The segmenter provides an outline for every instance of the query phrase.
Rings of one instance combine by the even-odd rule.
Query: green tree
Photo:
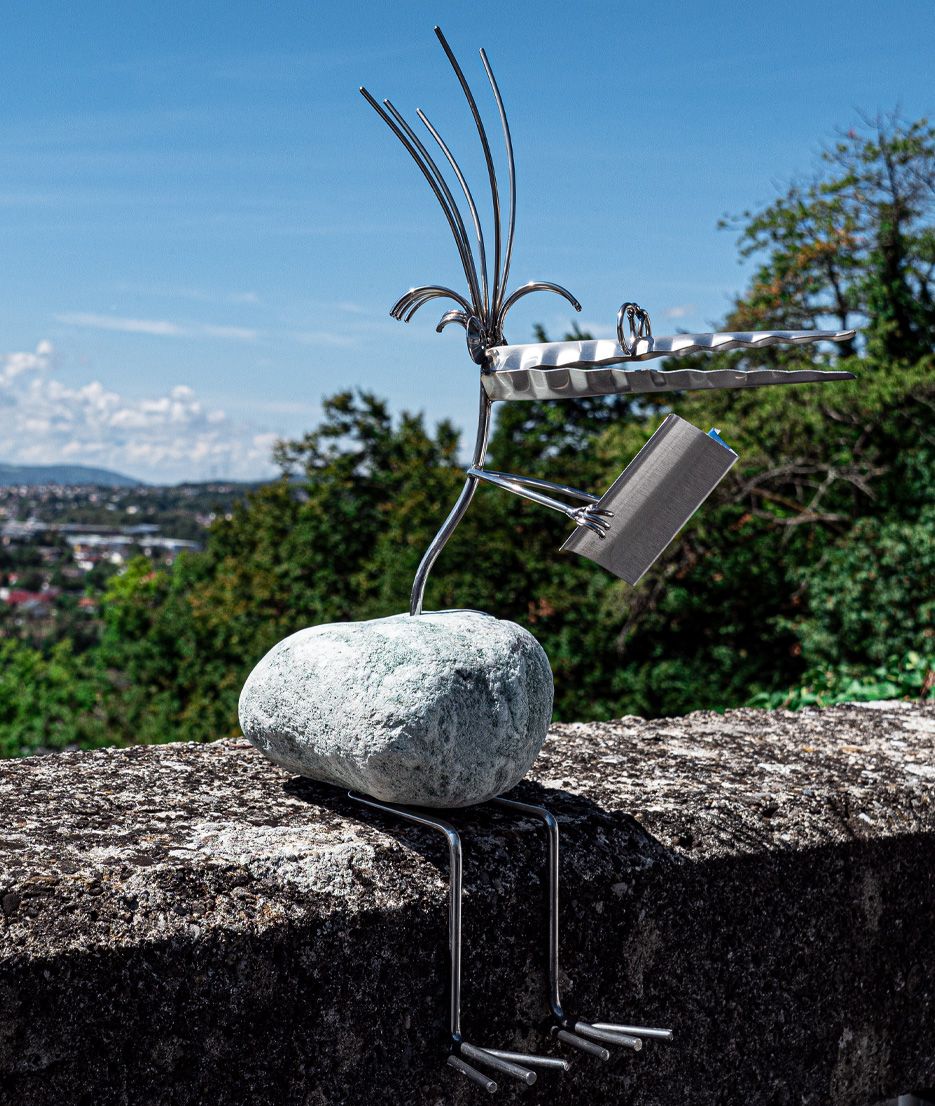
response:
[[[935,131],[925,118],[906,124],[894,113],[865,121],[866,131],[848,130],[823,154],[823,163],[811,183],[791,185],[785,195],[758,212],[744,212],[739,246],[741,258],[766,255],[755,271],[748,291],[738,300],[727,322],[732,329],[774,328],[797,329],[833,324],[845,330],[863,322],[869,351],[877,357],[911,363],[932,350],[935,340]]]
[[[869,137],[851,131],[825,156],[822,171],[808,187],[795,187],[763,211],[745,214],[740,253],[763,258],[726,322],[726,328],[848,326],[863,320],[866,341],[841,353],[777,347],[695,359],[697,368],[791,367],[802,360],[854,370],[856,384],[687,393],[673,398],[672,409],[701,427],[717,426],[742,458],[732,473],[635,590],[616,582],[604,593],[603,607],[615,609],[624,688],[621,702],[652,713],[728,704],[794,680],[822,658],[868,664],[880,658],[880,635],[860,635],[855,628],[900,623],[903,632],[893,648],[925,649],[931,629],[930,585],[924,550],[931,523],[922,513],[935,488],[932,292],[935,165],[932,130],[924,120],[906,126],[891,118],[876,122]],[[618,426],[605,432],[599,447],[625,460],[648,427]],[[889,583],[858,587],[848,582],[848,570],[882,557],[891,566],[876,577]],[[906,554],[901,573],[891,571],[894,548]],[[910,604],[918,614],[905,619],[900,604]],[[831,659],[828,642],[839,642],[841,652]]]
[[[85,656],[75,654],[67,641],[55,644],[48,656],[15,640],[0,641],[0,756],[17,756],[39,749],[48,751],[70,747],[91,747],[127,742],[127,735],[122,729],[115,701],[113,685],[105,672],[92,666]]]
[[[935,629],[935,314],[935,133],[925,120],[907,125],[889,117],[843,136],[827,153],[814,179],[743,219],[740,254],[758,258],[750,283],[725,322],[728,328],[862,326],[861,339],[843,350],[771,347],[676,361],[706,369],[832,364],[855,372],[855,383],[712,391],[557,403],[499,404],[489,452],[491,466],[601,492],[620,473],[670,410],[704,429],[716,426],[741,457],[733,471],[637,586],[632,588],[582,558],[557,551],[570,530],[566,518],[485,486],[432,570],[425,607],[473,606],[525,624],[546,647],[556,675],[556,714],[563,719],[665,714],[744,702],[800,704],[926,690]],[[211,738],[236,733],[238,693],[251,667],[278,640],[307,625],[405,612],[415,568],[463,485],[458,435],[448,422],[428,431],[419,415],[392,416],[383,400],[345,391],[325,401],[321,426],[275,451],[283,477],[257,490],[211,527],[204,553],[181,556],[171,569],[140,558],[106,583],[101,641],[77,653],[69,639],[32,650],[18,642],[0,642],[0,746],[7,753],[39,746]]]
[[[104,600],[106,626],[100,650],[100,662],[125,674],[127,711],[144,740],[158,740],[161,733],[199,740],[237,732],[236,704],[244,678],[259,658],[280,639],[308,625],[395,613],[405,608],[411,578],[434,521],[446,511],[463,478],[455,462],[458,434],[444,422],[433,436],[426,433],[421,417],[402,415],[395,426],[384,403],[367,394],[342,393],[324,402],[325,419],[319,428],[298,441],[280,444],[276,456],[284,470],[283,478],[258,490],[212,526],[205,553],[180,557],[172,569],[157,569],[142,557],[112,581]]]

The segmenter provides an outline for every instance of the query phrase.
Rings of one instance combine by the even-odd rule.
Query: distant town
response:
[[[206,531],[219,515],[230,515],[236,502],[243,499],[254,485],[213,482],[173,486],[74,484],[44,483],[0,484],[0,637],[16,636],[37,641],[58,637],[62,632],[91,631],[100,607],[100,596],[110,578],[121,571],[134,556],[147,556],[156,565],[171,565],[181,552],[202,550]]]

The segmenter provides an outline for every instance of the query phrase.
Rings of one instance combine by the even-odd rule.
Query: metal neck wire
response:
[[[427,579],[436,559],[461,520],[471,502],[478,483],[478,477],[469,472],[466,481],[458,498],[450,513],[428,548],[419,565],[412,588],[410,602],[410,616],[421,615]],[[491,401],[481,384],[480,392],[477,434],[471,468],[482,469],[485,460],[491,424]]]
[[[468,296],[442,285],[427,285],[411,289],[394,304],[390,315],[408,323],[419,308],[435,299],[448,298],[459,306],[445,313],[436,328],[440,332],[453,321],[464,327],[470,356],[483,372],[488,370],[488,350],[504,343],[503,330],[507,313],[520,298],[535,291],[549,291],[561,295],[579,312],[582,307],[571,293],[553,282],[530,282],[506,296],[514,237],[516,209],[515,165],[511,135],[499,88],[484,49],[479,52],[495,101],[504,139],[509,181],[509,205],[504,249],[503,214],[493,156],[480,111],[459,63],[439,27],[434,30],[465,96],[483,151],[491,194],[494,240],[492,281],[488,273],[488,257],[481,219],[469,185],[448,145],[421,109],[416,114],[441,151],[455,176],[467,203],[478,251],[475,256],[461,212],[441,169],[399,111],[385,98],[382,105],[362,86],[360,92],[393,132],[421,170],[445,216],[456,245],[468,287]],[[465,484],[453,508],[419,564],[411,593],[410,615],[421,614],[426,579],[439,554],[463,516],[476,490],[477,477],[468,472]],[[491,420],[491,402],[481,386],[477,436],[471,468],[483,469]]]

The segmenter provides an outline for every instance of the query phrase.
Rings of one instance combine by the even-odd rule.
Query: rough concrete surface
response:
[[[0,905],[0,1104],[130,1106],[461,1104],[489,1099],[443,1064],[447,855],[441,836],[366,813],[329,786],[287,777],[244,741],[35,757],[0,765]],[[719,1104],[867,1106],[935,1083],[935,709],[896,703],[793,713],[738,710],[650,722],[632,718],[601,724],[555,726],[533,770],[513,794],[553,808],[562,831],[563,998],[568,1011],[586,1018],[672,1027],[678,1040],[600,1061],[581,1056],[566,1076],[543,1075],[532,1089],[502,1078],[499,1102],[676,1106]],[[479,810],[452,813],[465,839],[464,1036],[477,1044],[546,1050],[544,842],[540,826]]]
[[[298,775],[358,790],[385,801],[443,808],[468,806],[483,802],[515,786],[527,774],[546,738],[553,705],[553,678],[546,654],[533,635],[515,623],[472,610],[448,610],[411,617],[407,614],[361,622],[326,624],[304,629],[280,642],[255,666],[240,695],[240,725],[247,738],[276,764]]]

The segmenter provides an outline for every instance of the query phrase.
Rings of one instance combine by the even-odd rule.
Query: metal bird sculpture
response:
[[[672,414],[604,496],[522,476],[484,469],[493,402],[561,399],[704,389],[740,388],[853,379],[851,372],[808,369],[643,369],[642,362],[697,353],[849,340],[854,331],[773,331],[653,336],[649,314],[634,302],[623,303],[617,316],[617,339],[507,345],[504,335],[505,319],[516,301],[533,292],[550,291],[563,297],[579,312],[582,307],[571,292],[552,281],[532,281],[507,294],[516,217],[516,178],[511,134],[499,89],[484,49],[479,53],[495,101],[505,145],[510,194],[504,246],[503,209],[491,147],[475,98],[445,37],[437,26],[435,31],[465,95],[480,140],[487,169],[493,214],[493,278],[488,273],[488,246],[472,191],[448,144],[421,109],[415,112],[454,176],[466,202],[473,231],[473,241],[449,183],[423,141],[388,99],[381,104],[364,88],[359,89],[418,165],[443,211],[456,244],[467,284],[466,295],[438,284],[413,288],[392,305],[391,316],[408,323],[420,308],[436,299],[451,299],[457,306],[441,315],[436,331],[455,323],[464,327],[469,355],[480,368],[480,403],[474,452],[461,495],[422,559],[411,590],[410,615],[421,613],[426,582],[435,560],[465,513],[480,480],[566,514],[580,532],[573,533],[563,547],[589,557],[631,583],[636,583],[738,458],[716,435],[711,438]],[[553,496],[563,495],[584,505],[570,506]]]
[[[363,87],[361,93],[405,147],[430,186],[454,238],[467,286],[465,293],[438,284],[412,288],[391,307],[393,317],[408,323],[420,308],[440,298],[454,302],[437,323],[439,333],[452,323],[464,327],[469,355],[480,371],[478,427],[473,455],[460,496],[421,561],[411,591],[410,616],[421,615],[425,586],[431,567],[467,509],[481,480],[565,514],[576,527],[563,546],[594,560],[630,583],[636,583],[738,458],[713,429],[708,434],[671,414],[603,496],[538,479],[484,469],[493,403],[833,381],[853,378],[851,372],[769,368],[659,369],[643,364],[659,358],[675,359],[690,354],[851,339],[854,331],[786,331],[653,335],[649,314],[634,302],[623,303],[617,316],[617,339],[507,345],[503,328],[510,309],[523,297],[535,291],[556,292],[580,312],[582,306],[568,290],[550,281],[532,281],[507,294],[516,217],[516,180],[511,134],[499,89],[484,49],[479,54],[495,101],[505,145],[509,192],[506,222],[491,147],[474,95],[441,30],[434,29],[464,93],[484,153],[493,212],[492,263],[474,195],[449,146],[422,110],[416,112],[426,131],[421,138],[388,99],[380,103]],[[566,1059],[476,1047],[461,1036],[461,843],[455,827],[428,810],[408,808],[350,792],[355,800],[444,833],[450,852],[449,903],[450,1000],[448,1064],[490,1092],[497,1088],[494,1079],[474,1065],[532,1084],[537,1071],[568,1069]],[[552,1035],[563,1044],[606,1061],[611,1046],[638,1051],[646,1039],[669,1040],[671,1031],[617,1023],[587,1022],[565,1013],[559,997],[559,830],[555,817],[545,809],[495,797],[499,812],[540,819],[548,831],[548,969]],[[433,145],[456,183],[450,183],[425,144]],[[452,189],[461,191],[468,214],[467,222]]]

